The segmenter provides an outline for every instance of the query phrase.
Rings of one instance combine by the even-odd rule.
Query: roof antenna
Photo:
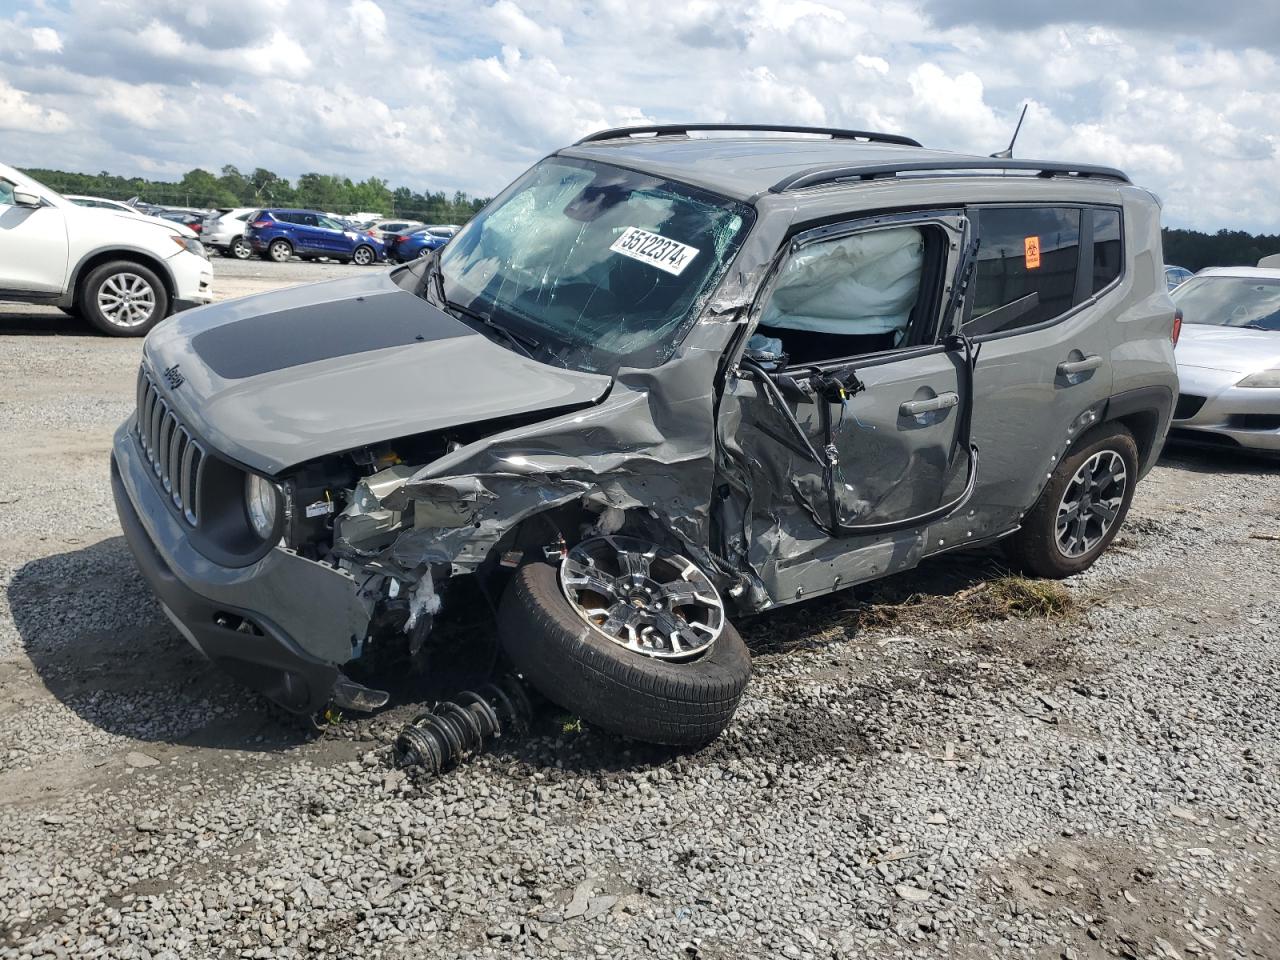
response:
[[[991,158],[1000,159],[1012,159],[1014,146],[1027,112],[1029,102],[1024,104],[1015,130],[1008,146],[1005,150],[991,154]]]

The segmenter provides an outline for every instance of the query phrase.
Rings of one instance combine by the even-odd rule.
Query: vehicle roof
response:
[[[1205,277],[1225,277],[1271,279],[1280,279],[1280,269],[1243,266],[1235,267],[1215,267],[1205,268],[1195,274],[1194,278]]]
[[[947,163],[987,161],[994,167],[1003,161],[954,152],[878,142],[807,136],[667,136],[623,137],[576,144],[557,151],[557,155],[604,162],[689,184],[735,199],[752,201],[788,176],[802,171],[927,162],[945,170]]]

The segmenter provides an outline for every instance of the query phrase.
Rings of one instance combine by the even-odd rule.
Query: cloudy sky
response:
[[[193,166],[264,166],[290,178],[307,171],[387,178],[395,185],[491,194],[537,158],[593,129],[635,121],[722,120],[840,125],[909,133],[930,146],[986,154],[1005,146],[1023,101],[1031,104],[1017,155],[1117,164],[1162,196],[1170,225],[1280,231],[1280,5],[1239,0],[1177,0],[1019,0],[758,0],[754,2],[607,0],[462,0],[0,0],[0,158],[17,165],[176,178]]]

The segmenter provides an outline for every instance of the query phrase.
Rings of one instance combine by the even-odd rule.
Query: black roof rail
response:
[[[1070,176],[1113,180],[1129,184],[1129,177],[1118,169],[1102,166],[1014,159],[958,157],[954,159],[942,158],[840,167],[818,167],[788,175],[773,185],[769,192],[780,193],[839,181],[856,180],[868,181],[896,176],[901,173],[930,172],[942,174],[955,171],[1034,171],[1039,177]]]
[[[902,135],[835,128],[765,124],[695,123],[621,127],[597,131],[577,141],[574,146],[607,140],[628,138],[643,134],[657,136],[687,135],[692,132],[750,132],[797,133],[828,136],[834,139],[861,140],[913,147],[922,147],[918,141]]]

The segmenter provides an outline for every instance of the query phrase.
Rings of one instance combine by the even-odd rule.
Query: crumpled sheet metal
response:
[[[405,570],[424,564],[450,563],[453,574],[474,572],[505,533],[531,515],[578,500],[600,508],[647,509],[701,555],[706,553],[709,502],[714,481],[714,384],[717,365],[733,328],[727,323],[696,324],[671,362],[653,370],[622,370],[609,396],[596,407],[504,432],[457,450],[422,468],[385,500],[387,506],[414,504],[415,525],[398,536],[389,551],[390,558]],[[466,525],[452,521],[465,515]]]

